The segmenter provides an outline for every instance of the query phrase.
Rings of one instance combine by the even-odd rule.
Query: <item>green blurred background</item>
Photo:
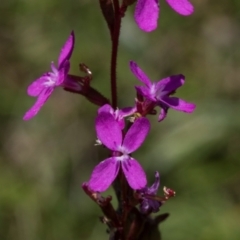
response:
[[[44,0],[40,1],[22,0],[2,0],[0,8],[0,74],[1,78],[0,101],[1,126],[0,131],[1,146],[0,151],[0,240],[24,240],[107,239],[106,227],[99,222],[100,210],[81,190],[81,183],[88,180],[94,166],[104,157],[99,148],[93,146],[95,141],[94,120],[97,108],[89,103],[85,98],[57,89],[36,117],[27,122],[21,120],[25,112],[36,100],[26,95],[26,87],[44,72],[50,69],[50,62],[57,59],[60,49],[73,29],[77,40],[71,62],[71,74],[79,74],[78,65],[81,61],[89,66],[94,76],[93,86],[109,97],[109,73],[110,43],[107,26],[103,20],[97,1],[91,0]],[[150,185],[154,179],[154,171],[158,170],[161,174],[161,184],[176,189],[177,195],[161,208],[161,213],[170,212],[170,218],[161,225],[163,240],[213,240],[240,239],[240,117],[239,109],[240,99],[240,0],[227,1],[191,0],[196,9],[194,15],[186,18],[178,15],[162,0],[161,5],[161,19],[157,30],[148,34],[138,29],[133,20],[134,6],[130,7],[123,22],[118,65],[119,107],[133,105],[135,93],[133,86],[139,83],[131,73],[128,64],[129,60],[135,60],[153,81],[174,74],[183,73],[186,77],[186,83],[175,95],[198,105],[196,111],[190,115],[170,110],[167,119],[161,123],[157,123],[157,116],[151,116],[152,130],[142,148],[134,155],[146,170]],[[106,194],[113,194],[111,188]]]

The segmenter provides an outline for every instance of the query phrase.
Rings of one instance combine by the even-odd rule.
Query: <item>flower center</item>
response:
[[[128,153],[125,149],[124,147],[120,146],[117,151],[113,151],[112,154],[112,156],[117,157],[118,160],[121,161],[126,160],[124,159],[128,158]]]
[[[54,65],[52,61],[51,68],[52,68],[52,72],[48,72],[47,75],[45,83],[44,81],[44,86],[49,87],[54,87],[56,84],[58,80],[59,74],[58,70],[57,69]]]
[[[56,78],[58,77],[49,76],[47,79],[47,81],[43,84],[47,87],[51,87],[55,86],[56,82]]]

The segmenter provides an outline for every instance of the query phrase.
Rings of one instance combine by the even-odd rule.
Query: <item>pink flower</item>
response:
[[[195,109],[195,104],[187,102],[179,98],[175,97],[170,97],[170,95],[174,93],[176,89],[180,87],[184,84],[185,78],[182,74],[176,75],[171,76],[161,80],[155,82],[151,82],[147,76],[139,67],[134,61],[130,61],[130,68],[135,77],[142,82],[146,86],[137,86],[135,87],[138,93],[139,94],[147,99],[148,103],[151,102],[156,106],[160,106],[161,110],[158,121],[162,121],[165,118],[168,110],[170,108],[188,113],[192,113]]]
[[[150,129],[150,124],[147,118],[138,118],[129,129],[123,138],[122,129],[118,122],[111,113],[104,112],[100,112],[96,119],[96,129],[97,135],[102,144],[111,150],[111,157],[106,159],[98,164],[94,169],[91,175],[88,185],[93,191],[102,192],[106,190],[111,184],[117,176],[120,169],[121,168],[125,176],[128,183],[132,189],[140,189],[146,186],[146,176],[144,171],[138,161],[131,157],[130,154],[137,150],[141,146],[147,135]]]
[[[156,29],[160,10],[160,3],[156,0],[138,0],[136,6],[134,16],[136,22],[140,29],[144,31],[148,32],[152,31]],[[185,16],[189,15],[193,13],[194,9],[193,5],[187,0],[166,0],[167,2],[173,10],[180,14]]]
[[[23,118],[24,120],[28,120],[35,116],[50,96],[55,88],[56,87],[61,86],[63,87],[71,85],[76,83],[71,83],[71,80],[67,78],[68,73],[70,69],[70,64],[69,60],[72,54],[74,46],[74,42],[75,38],[74,36],[74,32],[72,32],[61,50],[58,60],[58,65],[57,69],[52,61],[51,66],[52,72],[44,73],[41,77],[37,79],[28,87],[27,91],[28,95],[33,97],[37,97],[37,101],[35,103],[25,114]]]

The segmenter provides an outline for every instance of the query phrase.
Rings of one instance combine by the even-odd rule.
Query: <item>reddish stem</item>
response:
[[[112,106],[115,110],[117,107],[117,76],[116,76],[117,60],[118,48],[120,31],[121,25],[121,15],[120,11],[119,2],[118,0],[113,0],[115,15],[114,29],[112,38],[112,44],[111,63],[111,90]]]

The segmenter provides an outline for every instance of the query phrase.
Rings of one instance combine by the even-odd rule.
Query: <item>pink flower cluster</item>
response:
[[[160,111],[158,121],[163,121],[166,117],[169,109],[175,110],[187,113],[192,113],[195,108],[195,104],[188,102],[177,97],[172,96],[176,91],[180,87],[185,83],[185,78],[183,74],[174,75],[152,82],[140,67],[134,61],[130,61],[130,69],[133,74],[143,85],[135,86],[136,91],[135,102],[134,106],[119,109],[113,106],[110,101],[89,85],[92,78],[91,72],[86,65],[82,64],[82,70],[87,75],[84,77],[76,76],[69,74],[70,68],[70,59],[73,52],[75,41],[75,36],[72,31],[60,52],[57,67],[52,61],[51,66],[52,71],[44,73],[29,86],[27,91],[30,96],[38,98],[35,103],[25,114],[23,119],[28,120],[34,117],[45,103],[53,92],[56,87],[60,87],[71,92],[80,94],[84,96],[90,101],[99,106],[95,122],[95,126],[98,142],[109,150],[109,156],[105,159],[95,166],[89,180],[83,187],[88,188],[90,193],[97,193],[106,191],[120,174],[124,176],[127,183],[133,191],[137,192],[140,203],[140,208],[142,213],[146,213],[157,212],[164,201],[155,199],[159,186],[159,172],[155,173],[156,182],[150,187],[147,187],[147,180],[145,172],[139,162],[131,155],[143,144],[150,130],[150,122],[147,117],[157,113],[155,108],[160,107]],[[147,32],[154,30],[157,26],[160,7],[158,0],[137,0],[134,17],[139,28]],[[194,9],[191,3],[187,0],[166,0],[169,5],[178,13],[182,15],[188,15],[192,13]],[[172,190],[167,192],[167,197],[174,195]]]

